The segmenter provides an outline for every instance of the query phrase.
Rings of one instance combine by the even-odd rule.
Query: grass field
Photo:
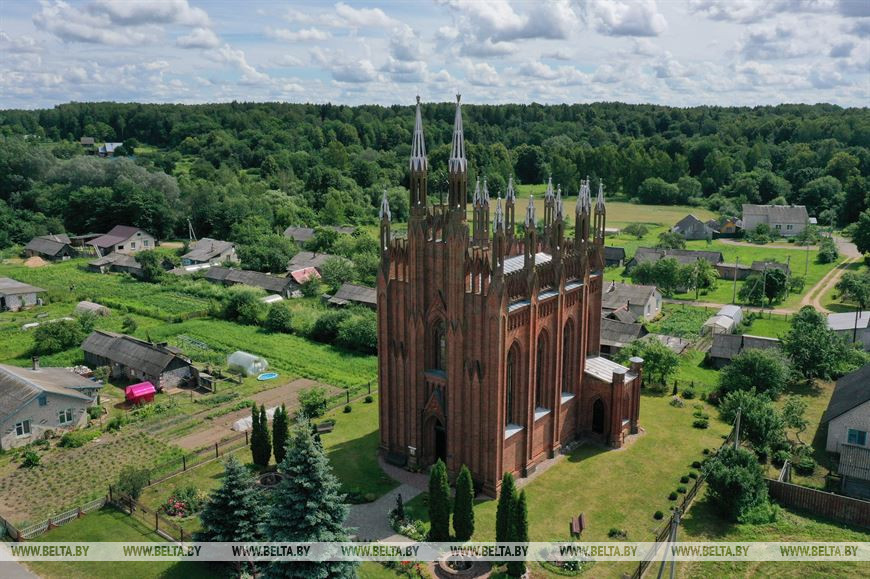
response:
[[[738,332],[740,333],[764,337],[779,338],[788,332],[790,328],[790,316],[785,316],[767,313],[764,317],[753,320],[749,326]]]

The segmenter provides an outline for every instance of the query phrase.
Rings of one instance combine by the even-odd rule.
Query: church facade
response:
[[[587,179],[582,185],[574,211],[573,238],[566,235],[567,221],[560,191],[548,184],[542,222],[537,221],[535,204],[530,198],[520,225],[516,220],[517,199],[511,179],[504,199],[491,200],[485,183],[474,187],[470,225],[468,221],[468,172],[460,103],[457,99],[451,156],[448,161],[448,200],[430,205],[427,199],[428,162],[418,97],[410,166],[410,213],[406,237],[392,236],[390,209],[385,195],[380,209],[380,262],[378,278],[378,334],[380,447],[389,463],[424,467],[442,458],[453,476],[464,463],[487,495],[497,494],[503,472],[527,477],[541,461],[554,456],[563,446],[585,435],[618,448],[628,434],[637,433],[643,359],[633,358],[629,369],[600,356],[600,330],[606,208],[601,187],[593,204]]]

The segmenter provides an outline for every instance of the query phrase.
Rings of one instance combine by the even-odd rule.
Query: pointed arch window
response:
[[[563,347],[562,351],[563,355],[562,366],[562,380],[561,389],[563,393],[573,393],[574,358],[573,351],[573,322],[569,319],[565,325],[563,332]]]
[[[447,345],[445,325],[443,321],[439,321],[435,326],[433,331],[431,348],[432,354],[431,353],[432,367],[435,369],[446,372],[447,368]]]
[[[546,389],[547,372],[546,372],[548,348],[546,332],[542,332],[539,336],[537,344],[536,361],[535,390],[535,408],[548,408],[545,395]]]
[[[516,347],[512,347],[508,354],[506,366],[505,417],[505,424],[506,426],[514,422],[515,383],[517,376],[517,360]]]

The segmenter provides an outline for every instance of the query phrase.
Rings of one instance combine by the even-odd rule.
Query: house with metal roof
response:
[[[24,252],[27,257],[39,256],[44,259],[53,260],[64,260],[72,258],[76,255],[76,250],[72,247],[70,238],[64,234],[47,235],[34,237],[25,247]]]
[[[98,154],[103,157],[114,156],[116,149],[117,149],[123,146],[123,142],[106,142],[98,148]]]
[[[303,244],[314,238],[315,232],[314,228],[290,226],[284,232],[284,236],[294,240],[298,243]],[[322,226],[335,231],[341,234],[352,234],[356,231],[356,227],[350,226]]]
[[[235,244],[231,242],[206,238],[202,238],[192,244],[189,251],[181,256],[181,260],[182,266],[198,265],[210,263],[215,264],[230,262],[240,262],[236,252]]]
[[[89,241],[88,244],[94,248],[98,256],[104,256],[114,252],[124,254],[132,254],[142,250],[153,249],[156,245],[156,241],[154,237],[140,228],[122,225],[117,225],[107,233]]]
[[[870,311],[859,311],[855,312],[850,312],[829,314],[827,320],[829,329],[846,339],[850,343],[857,342],[861,344],[865,350],[870,351]]]
[[[0,277],[0,311],[16,311],[41,304],[38,294],[45,292],[47,290],[6,277]]]
[[[701,240],[712,239],[716,230],[707,223],[701,220],[692,214],[689,214],[676,223],[671,229],[671,231],[680,235],[688,240]]]
[[[604,250],[605,264],[606,267],[619,266],[623,264],[626,257],[626,253],[624,247],[619,247],[605,246]]]
[[[607,356],[612,356],[618,353],[622,349],[634,341],[643,337],[648,333],[643,324],[637,323],[628,323],[605,317],[601,319],[600,334],[601,354]]]
[[[87,408],[92,405],[102,385],[63,368],[49,367],[41,368],[36,356],[30,369],[0,364],[0,447],[4,450],[21,446],[42,438],[50,431],[54,432],[71,430],[87,424]]]
[[[841,492],[848,496],[866,500],[870,500],[870,447],[850,444],[841,444],[837,471],[841,478]]]
[[[638,318],[649,320],[656,318],[661,312],[662,302],[662,295],[655,286],[612,282],[606,285],[602,294],[602,312],[608,312],[623,309],[628,310]]]
[[[350,261],[345,258],[325,253],[302,251],[292,257],[288,263],[288,271],[291,272],[308,268],[313,268],[317,269],[318,273],[322,273],[322,267],[327,261],[333,258]]]
[[[742,218],[744,230],[751,231],[761,224],[767,224],[773,232],[786,237],[797,235],[805,230],[809,222],[809,218],[805,205],[766,205],[742,204]]]
[[[713,366],[717,368],[721,368],[727,365],[737,356],[745,350],[757,349],[768,350],[781,350],[781,343],[779,339],[766,337],[725,333],[714,333],[712,345],[709,354],[710,360]]]
[[[344,306],[350,304],[357,304],[375,310],[377,309],[377,300],[376,289],[349,283],[344,283],[328,301],[329,304],[337,306]]]
[[[219,266],[214,266],[206,270],[203,277],[208,281],[228,286],[240,284],[260,288],[269,293],[274,293],[286,298],[293,297],[294,293],[299,291],[300,287],[292,278],[274,275],[248,270],[233,269]]]
[[[81,347],[84,352],[87,364],[92,367],[109,366],[111,376],[132,381],[149,381],[160,390],[178,386],[196,377],[190,360],[178,349],[163,343],[153,343],[127,335],[101,330],[95,330],[86,338]]]
[[[870,364],[866,364],[861,368],[838,379],[832,396],[821,420],[822,425],[827,424],[826,450],[830,452],[839,452],[842,444],[850,444],[863,447],[870,447]]]
[[[717,251],[688,250],[674,249],[665,249],[638,247],[633,258],[625,265],[628,270],[641,263],[649,262],[654,263],[666,257],[675,259],[683,265],[689,265],[694,263],[699,259],[703,259],[709,262],[713,266],[724,261],[723,254]]]

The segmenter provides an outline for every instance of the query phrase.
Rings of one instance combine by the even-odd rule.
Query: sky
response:
[[[844,106],[867,106],[870,99],[870,0],[568,0],[534,1],[488,0],[299,1],[185,0],[0,0],[0,108],[42,108],[70,101],[179,102],[272,101],[395,104],[412,104],[418,93],[424,101],[448,101],[461,92],[465,103],[578,103],[608,101],[673,105],[755,105],[828,102]]]

